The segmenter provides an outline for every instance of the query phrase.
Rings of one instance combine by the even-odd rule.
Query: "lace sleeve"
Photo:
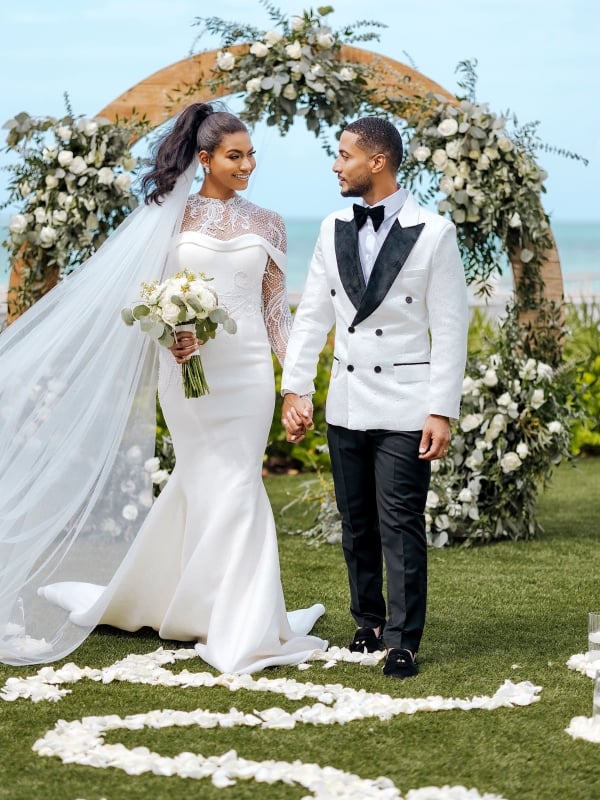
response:
[[[282,366],[283,364],[292,322],[284,275],[275,262],[269,257],[263,278],[262,293],[263,316],[271,347]]]

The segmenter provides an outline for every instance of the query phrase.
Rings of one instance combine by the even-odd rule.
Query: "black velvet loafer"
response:
[[[400,679],[403,679],[414,676],[418,673],[418,668],[415,658],[409,649],[391,648],[387,653],[383,669],[384,675]]]
[[[383,646],[383,641],[381,635],[377,636],[373,628],[367,627],[359,627],[355,633],[352,641],[349,646],[349,650],[352,652],[364,653],[365,651],[369,653],[381,650]]]

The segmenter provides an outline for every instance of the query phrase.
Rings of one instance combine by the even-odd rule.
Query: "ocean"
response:
[[[586,223],[556,222],[552,226],[560,257],[566,297],[574,300],[593,297],[600,298],[600,223]],[[320,223],[320,219],[309,219],[291,218],[286,220],[288,239],[288,255],[287,284],[291,299],[296,302],[303,287],[313,248],[318,234]],[[0,297],[4,296],[8,278],[8,255],[5,248],[0,247]],[[511,272],[507,269],[499,281],[499,286],[508,289],[511,284]],[[0,227],[0,242],[7,237],[6,219]]]

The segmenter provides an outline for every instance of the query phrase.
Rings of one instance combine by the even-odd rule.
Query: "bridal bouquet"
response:
[[[212,279],[201,273],[195,273],[185,269],[162,282],[142,283],[141,288],[142,301],[121,311],[122,320],[131,327],[138,321],[142,331],[163,346],[169,347],[174,343],[177,331],[189,331],[204,342],[215,337],[219,324],[229,333],[236,333],[237,326],[224,307],[219,305],[218,294],[209,284]],[[210,392],[198,349],[190,359],[182,364],[182,379],[186,398],[200,397]]]

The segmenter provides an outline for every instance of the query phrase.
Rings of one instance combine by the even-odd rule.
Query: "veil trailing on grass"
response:
[[[0,660],[11,664],[42,663],[59,659],[75,649],[95,625],[83,628],[70,622],[68,612],[52,605],[38,595],[38,587],[61,580],[79,580],[105,585],[116,570],[152,503],[151,479],[143,463],[154,455],[157,349],[139,329],[124,326],[119,310],[139,298],[140,282],[163,278],[167,271],[170,240],[179,227],[198,162],[193,161],[160,206],[153,203],[137,208],[87,262],[61,282],[0,335],[0,647]]]

